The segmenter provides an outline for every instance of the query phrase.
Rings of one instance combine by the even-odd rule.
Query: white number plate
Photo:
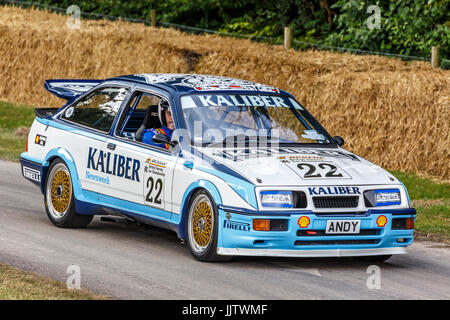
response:
[[[358,234],[360,231],[360,225],[361,221],[359,220],[327,220],[326,230],[325,234]]]

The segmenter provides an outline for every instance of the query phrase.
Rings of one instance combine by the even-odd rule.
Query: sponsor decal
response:
[[[130,180],[140,182],[139,170],[140,168],[140,163],[138,160],[128,157],[122,155],[116,154],[90,147],[89,148],[87,168],[93,170],[115,176],[124,178]]]
[[[287,162],[294,162],[313,161],[323,161],[326,159],[322,156],[312,155],[297,155],[293,156],[282,156],[278,157],[278,159],[283,160]]]
[[[145,162],[146,163],[150,165],[157,166],[157,167],[166,168],[167,162],[165,161],[160,160],[156,158],[154,158],[148,157]]]
[[[148,157],[145,162],[144,171],[144,173],[154,174],[163,177],[165,177],[165,170],[167,163],[166,161],[151,157]]]
[[[224,223],[223,227],[227,229],[229,229],[241,231],[250,231],[250,224],[248,223],[237,222],[228,220],[225,220]]]
[[[105,184],[110,184],[110,181],[109,177],[103,177],[96,175],[92,174],[88,171],[86,169],[86,179],[93,181],[99,182]]]
[[[65,112],[65,117],[68,118],[69,118],[73,115],[74,111],[74,107],[72,107],[68,108]]]
[[[178,86],[192,88],[198,91],[236,90],[260,91],[265,92],[273,92],[277,93],[280,91],[276,88],[249,81],[224,77],[207,75],[193,75],[183,74],[179,75],[173,74],[136,74],[134,75],[145,79],[146,82],[151,84],[160,83],[167,83]]]
[[[179,83],[173,83],[176,85],[188,87],[193,88],[198,91],[217,90],[244,90],[257,91],[274,92],[278,92],[279,90],[273,87],[268,86],[249,81],[218,76],[198,75],[187,75],[181,78]]]
[[[41,182],[41,175],[40,171],[35,170],[24,166],[23,169],[23,173],[24,177],[37,182]]]
[[[168,162],[164,160],[156,158],[151,156],[147,158],[144,164],[144,200],[146,205],[159,208],[164,209],[165,205],[164,197],[165,187],[166,165],[167,167]]]
[[[289,98],[280,96],[266,95],[193,95],[191,97],[197,107],[221,106],[249,107],[253,106],[258,107],[274,107],[291,108],[292,104]]]
[[[47,138],[48,137],[44,136],[37,134],[35,140],[35,144],[37,144],[41,146],[45,146]]]
[[[308,187],[309,194],[312,195],[360,195],[361,193],[359,189],[359,187],[342,186],[340,187]]]
[[[280,147],[280,148],[249,149],[231,150],[216,150],[212,155],[235,161],[243,161],[246,159],[260,157],[267,157],[279,155],[284,154],[299,154],[314,155],[324,157],[343,158],[355,161],[360,161],[357,156],[352,154],[341,151],[331,150],[309,149],[288,148],[284,148]]]

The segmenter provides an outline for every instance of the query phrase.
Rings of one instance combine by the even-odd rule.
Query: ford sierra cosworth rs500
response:
[[[226,77],[191,74],[137,74],[102,80],[46,80],[44,86],[50,92],[68,102],[59,109],[45,108],[35,109],[36,117],[30,130],[26,150],[20,157],[23,176],[41,189],[48,218],[55,226],[69,228],[82,228],[89,224],[94,215],[118,215],[141,223],[154,225],[175,231],[180,239],[185,240],[192,255],[200,261],[226,260],[233,256],[330,257],[353,257],[383,261],[395,254],[403,254],[412,242],[416,212],[412,207],[405,186],[391,174],[374,164],[342,148],[344,141],[338,136],[331,136],[311,114],[288,92],[267,85]]]

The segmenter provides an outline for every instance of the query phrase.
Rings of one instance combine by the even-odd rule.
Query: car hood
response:
[[[219,163],[238,173],[257,186],[287,186],[310,185],[354,185],[399,184],[398,180],[386,171],[370,162],[341,148],[288,148],[266,149],[251,149],[211,148],[205,147],[200,150],[203,154],[208,156],[211,161]]]

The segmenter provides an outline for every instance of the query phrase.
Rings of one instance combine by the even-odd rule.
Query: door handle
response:
[[[111,150],[115,150],[116,146],[116,144],[110,143],[108,143],[107,148]]]
[[[183,164],[185,167],[191,170],[193,169],[194,165],[194,163],[190,161],[185,161]]]

